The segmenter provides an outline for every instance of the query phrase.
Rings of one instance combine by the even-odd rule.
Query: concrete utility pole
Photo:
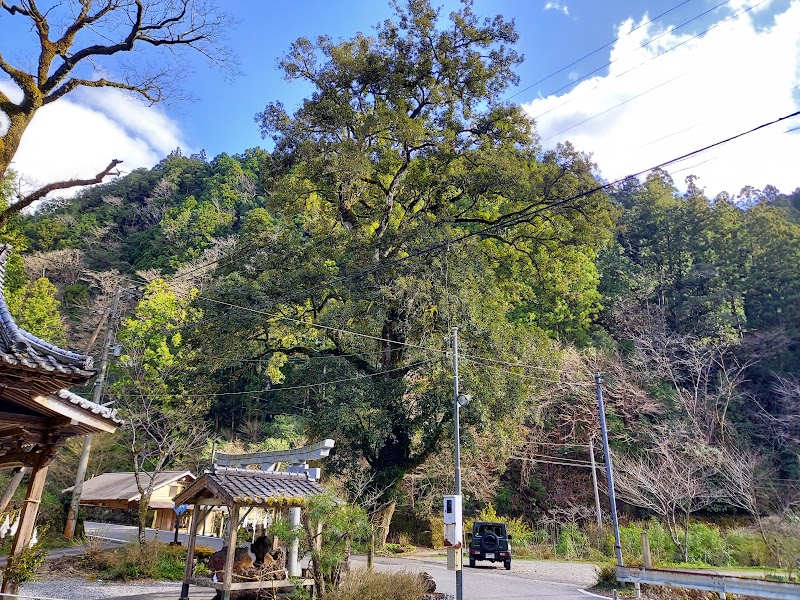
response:
[[[615,497],[613,478],[613,471],[608,440],[607,428],[603,398],[602,384],[603,380],[601,374],[597,373],[595,376],[596,390],[604,452],[609,493],[610,508],[614,530],[615,544],[615,552],[618,566],[623,566],[623,563],[619,530]]]
[[[593,439],[589,441],[589,454],[591,467],[596,513],[596,517],[598,529],[602,529],[602,517],[601,508],[598,485],[594,452],[594,448]]]
[[[460,497],[461,493],[460,438],[460,414],[459,391],[458,350],[458,327],[452,327],[452,336],[453,374],[453,390],[454,394],[453,398],[454,414],[454,436],[455,448],[454,452],[455,472],[455,494]],[[455,548],[456,556],[455,566],[456,580],[456,600],[463,600],[463,551],[461,547]],[[456,523],[456,529],[463,528],[463,520],[462,523]]]
[[[84,480],[92,445],[92,435],[85,435],[77,470],[75,484],[73,488],[69,511],[67,517],[64,535],[68,540],[74,537]],[[105,331],[99,371],[95,384],[93,400],[96,404],[101,404],[106,375],[109,349],[111,344],[113,327],[116,322],[118,306],[122,290],[121,286],[117,286],[108,315],[106,331]]]

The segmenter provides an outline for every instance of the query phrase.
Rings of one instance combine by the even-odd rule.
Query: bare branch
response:
[[[162,90],[152,82],[139,84],[134,84],[108,80],[107,79],[91,80],[72,78],[55,90],[43,100],[43,104],[49,104],[59,99],[79,87],[93,87],[95,88],[108,87],[129,91],[140,95],[151,103],[159,102],[162,98]]]
[[[122,161],[117,159],[113,159],[106,168],[91,179],[76,179],[50,183],[23,197],[17,202],[11,205],[0,214],[0,228],[5,226],[9,219],[53,191],[96,184],[102,182],[107,176],[111,175],[114,170]]]

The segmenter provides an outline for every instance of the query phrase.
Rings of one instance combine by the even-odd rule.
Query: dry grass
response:
[[[365,569],[357,569],[352,571],[337,590],[330,595],[330,600],[421,600],[425,594],[425,586],[422,580],[416,574],[408,572],[385,573],[371,572]]]

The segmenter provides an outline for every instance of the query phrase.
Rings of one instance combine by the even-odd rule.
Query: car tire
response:
[[[509,560],[507,561],[505,561],[504,564],[506,570],[510,570],[511,568],[511,561]]]
[[[470,558],[469,560],[469,564],[470,568],[475,568],[476,566],[476,561],[474,558]]]
[[[481,542],[482,547],[489,552],[493,552],[498,549],[499,545],[499,539],[497,535],[491,532],[486,532],[483,536]]]

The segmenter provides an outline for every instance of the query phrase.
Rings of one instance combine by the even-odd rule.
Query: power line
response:
[[[562,466],[566,466],[586,468],[590,468],[592,467],[591,463],[587,462],[584,464],[576,464],[565,462],[558,460],[553,460],[541,458],[529,458],[525,457],[511,456],[508,460],[519,460],[519,461],[559,465]],[[595,465],[596,468],[604,468],[606,464],[597,462]]]
[[[603,115],[647,94],[673,82],[686,74],[684,73],[681,74],[644,91],[613,106],[564,129],[543,139],[542,141],[547,141]]]
[[[727,18],[688,38],[665,50],[664,50],[619,74],[616,75],[612,80],[618,79],[626,75],[651,61],[659,58],[685,44],[732,20],[764,3],[769,0],[761,0],[761,1],[747,8],[742,10]],[[534,117],[534,121],[568,104],[579,98],[587,95],[605,85],[610,80],[603,80],[594,87],[584,93],[563,102]],[[546,96],[553,95],[581,81],[587,77],[608,66],[620,59],[616,59],[604,66],[571,83]],[[651,42],[660,38],[674,30],[674,29],[653,39]],[[647,44],[639,47],[643,49]]]
[[[405,366],[373,373],[357,375],[352,377],[293,386],[279,387],[272,387],[263,389],[255,390],[232,392],[214,392],[194,394],[159,394],[147,395],[147,397],[169,397],[198,398],[228,396],[237,396],[306,389],[349,382],[376,377],[403,370],[410,370],[422,365],[429,364],[434,361],[430,359]],[[117,397],[144,397],[144,394],[125,394]]]
[[[282,298],[284,300],[290,300],[302,295],[306,295],[323,288],[352,279],[362,278],[375,272],[388,269],[410,260],[418,258],[448,247],[453,244],[457,244],[477,236],[481,236],[496,230],[514,226],[540,213],[566,204],[612,187],[627,180],[683,160],[711,149],[722,145],[798,115],[799,111],[765,123],[753,128],[644,169],[561,200],[527,211],[523,211],[507,221],[499,221],[488,226],[410,253],[405,256],[336,278],[320,285],[312,287]]]
[[[471,363],[505,373],[506,374],[526,379],[528,379],[540,382],[557,384],[562,385],[586,386],[590,386],[593,384],[587,383],[571,382],[562,380],[548,379],[537,376],[527,375],[511,371],[495,365],[487,364],[473,358],[471,359],[465,359]],[[567,373],[567,371],[559,371],[561,373]],[[459,356],[463,356],[460,353]]]
[[[495,230],[515,226],[540,213],[607,189],[627,180],[681,161],[778,123],[800,115],[800,110],[790,114],[762,124],[719,141],[705,146],[610,182],[538,208],[522,212],[507,221],[500,221],[478,230],[441,242],[399,258],[339,277],[319,285],[277,299],[276,301],[289,301],[301,295],[307,295],[317,290],[353,279],[361,278],[376,272],[389,269],[407,261],[421,257],[477,236],[481,236]],[[200,295],[196,298],[245,311],[295,322],[332,331],[346,332],[340,328],[313,324],[303,320],[267,312],[262,310],[245,307]],[[387,342],[401,346],[406,344],[371,335],[349,332],[364,338]],[[442,353],[447,351],[415,345],[407,346]],[[216,320],[222,316],[205,321]]]
[[[676,31],[722,6],[728,3],[731,0],[724,0],[724,1],[699,15],[675,27],[669,29],[663,33],[653,38],[644,44],[640,45],[636,50],[643,49],[659,39]],[[594,74],[603,70],[623,57],[618,57],[567,84],[546,94],[545,97],[551,96],[556,94],[579,83]],[[762,3],[768,0],[761,0]]]
[[[297,323],[310,327],[346,334],[377,341],[385,342],[398,347],[407,347],[419,349],[446,355],[448,351],[406,342],[401,342],[377,336],[346,330],[342,328],[324,325],[286,316],[268,312],[261,310],[243,306],[207,297],[202,298],[211,302],[229,307],[270,317]]]
[[[623,36],[619,36],[613,40],[601,46],[579,58],[567,65],[522,89],[505,98],[508,100],[534,87],[573,66],[581,62],[587,58],[612,45],[623,38],[631,34],[639,29],[648,25],[691,1],[692,0],[685,0],[678,4],[634,28]]]

